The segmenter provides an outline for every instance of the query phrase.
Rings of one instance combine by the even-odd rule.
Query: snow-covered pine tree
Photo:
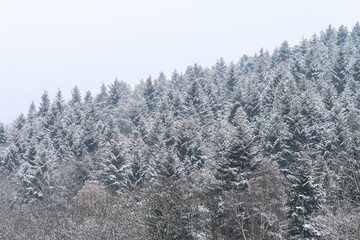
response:
[[[303,152],[295,155],[295,160],[289,168],[289,171],[287,177],[289,184],[287,191],[288,198],[286,204],[288,208],[288,218],[289,222],[288,229],[290,239],[313,239],[317,237],[317,232],[310,220],[313,214],[316,214],[320,208],[324,195],[323,195],[321,183],[317,172],[316,154],[314,157],[311,153]]]
[[[347,65],[345,57],[345,53],[344,48],[340,46],[337,56],[335,60],[335,63],[332,70],[332,82],[339,96],[343,91],[344,91],[347,80],[348,71],[347,70]]]
[[[44,92],[41,97],[41,100],[38,112],[39,116],[44,117],[45,117],[50,109],[51,102],[47,91],[44,91]]]
[[[227,148],[224,159],[219,160],[215,176],[221,183],[223,190],[227,190],[240,188],[241,189],[245,189],[249,186],[248,177],[251,172],[255,170],[258,163],[258,159],[256,157],[258,153],[258,147],[254,144],[252,130],[249,126],[246,115],[242,109],[243,108],[239,108],[236,113],[234,120],[234,126],[230,134],[231,138],[229,145]]]
[[[119,129],[116,126],[115,121],[111,117],[107,122],[105,126],[104,139],[105,140],[102,144],[101,157],[102,157],[101,161],[102,167],[99,179],[104,185],[108,189],[113,193],[115,193],[126,186],[125,177],[125,169],[127,161],[126,160],[126,155],[124,147],[124,143],[122,142]]]
[[[194,239],[192,232],[192,216],[194,213],[191,208],[191,195],[189,187],[186,181],[182,165],[174,154],[168,153],[164,160],[158,162],[159,166],[157,168],[156,175],[147,193],[147,208],[148,212],[145,218],[149,239]]]

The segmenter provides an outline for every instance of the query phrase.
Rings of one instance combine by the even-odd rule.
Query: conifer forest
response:
[[[53,99],[45,90],[39,103],[31,103],[28,112],[20,115],[10,125],[0,124],[0,239],[9,240],[69,239],[84,240],[146,239],[161,240],[245,240],[316,239],[335,240],[360,239],[360,24],[356,23],[350,30],[344,26],[337,28],[331,26],[291,47],[285,40],[271,53],[264,48],[250,56],[244,55],[236,62],[225,62],[221,57],[213,66],[204,67],[197,64],[189,65],[184,73],[174,71],[170,77],[161,72],[158,76],[148,76],[132,89],[126,82],[117,79],[109,85],[99,83],[99,93],[82,92],[75,85],[70,99],[64,99],[60,88]]]

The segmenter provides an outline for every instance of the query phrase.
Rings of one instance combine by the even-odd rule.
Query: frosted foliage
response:
[[[322,32],[301,40],[299,44],[292,46],[285,40],[271,53],[263,49],[253,55],[240,56],[238,61],[227,63],[222,57],[211,66],[204,67],[195,62],[182,73],[175,70],[170,77],[161,72],[155,77],[148,76],[132,89],[125,81],[115,79],[111,84],[101,84],[98,93],[84,92],[75,85],[68,100],[59,89],[51,100],[46,90],[40,97],[40,102],[29,103],[29,109],[25,114],[21,114],[9,125],[0,124],[0,239],[244,239],[356,239],[360,196],[360,79],[360,28],[358,22],[351,30],[343,26],[336,28],[330,26]]]

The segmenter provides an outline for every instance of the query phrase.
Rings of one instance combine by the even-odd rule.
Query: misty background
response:
[[[271,1],[199,0],[150,1],[146,0],[122,1],[108,0],[96,1],[75,0],[52,1],[38,0],[29,1],[21,0],[0,0],[0,121],[10,123],[22,112],[27,112],[30,102],[37,104],[43,91],[47,90],[52,98],[59,87],[64,94],[65,98],[69,97],[72,88],[77,84],[83,95],[88,90],[95,94],[99,91],[101,83],[110,84],[116,77],[134,86],[149,75],[156,77],[163,70],[168,78],[174,69],[183,72],[188,65],[196,62],[205,67],[213,64],[222,56],[226,62],[238,61],[243,54],[253,54],[262,48],[271,51],[283,41],[287,40],[291,46],[298,43],[302,37],[309,37],[316,32],[326,29],[329,24],[337,28],[342,24],[351,29],[359,18],[360,2],[355,0],[331,1],[320,0],[316,1],[282,0]]]

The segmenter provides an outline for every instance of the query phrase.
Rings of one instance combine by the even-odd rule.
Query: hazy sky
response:
[[[94,96],[98,91],[102,82],[109,85],[116,77],[129,83],[133,86],[150,74],[155,77],[163,70],[168,77],[175,68],[182,73],[187,66],[196,62],[205,67],[211,66],[222,56],[226,62],[237,61],[244,54],[254,54],[262,47],[271,51],[283,41],[287,40],[291,46],[300,42],[303,37],[309,38],[313,33],[326,29],[329,24],[338,27],[342,24],[351,30],[355,23],[360,20],[360,0],[238,0],[68,0],[0,0],[0,121],[8,123],[15,119],[21,112],[26,113],[31,101],[38,103],[44,90],[47,90],[52,98],[59,87],[67,99],[70,95],[71,89],[77,84],[83,95],[90,89]]]

